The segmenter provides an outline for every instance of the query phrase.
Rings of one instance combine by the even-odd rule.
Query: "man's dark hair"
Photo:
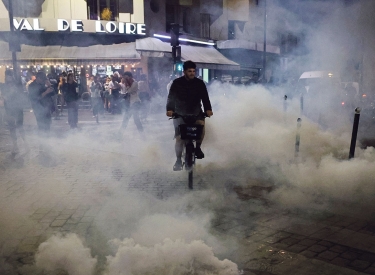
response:
[[[123,76],[127,76],[132,78],[133,77],[131,72],[127,71],[128,72],[124,72]]]
[[[189,60],[185,62],[184,62],[183,66],[183,70],[186,71],[188,69],[196,69],[196,65],[193,61]]]

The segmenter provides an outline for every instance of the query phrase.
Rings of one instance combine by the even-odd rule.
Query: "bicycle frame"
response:
[[[198,119],[198,117],[194,115],[190,115],[182,116],[175,113],[172,117],[172,119],[182,118],[182,120],[186,123],[179,125],[181,137],[181,139],[185,141],[185,161],[183,165],[188,172],[188,185],[189,189],[193,189],[193,169],[195,165],[195,161],[196,159],[195,154],[195,150],[194,141],[199,140],[201,137],[204,126],[195,123]]]

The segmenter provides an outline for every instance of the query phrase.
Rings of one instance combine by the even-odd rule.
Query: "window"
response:
[[[118,20],[119,14],[120,13],[129,13],[133,14],[133,1],[135,0],[87,0],[88,18],[92,20],[101,20],[99,19],[106,20],[114,21]],[[107,8],[111,11],[111,15],[110,18],[103,18],[102,13],[105,8]]]
[[[229,20],[228,23],[228,40],[232,40],[236,39],[235,26],[236,26],[235,21],[231,20]]]
[[[201,16],[201,37],[204,38],[210,38],[210,14],[206,14],[202,13]]]
[[[182,15],[183,21],[182,23],[183,27],[183,31],[186,33],[190,33],[191,31],[191,9],[187,7],[183,7]]]
[[[158,0],[151,0],[150,3],[150,8],[154,13],[158,13],[160,9],[160,5]]]
[[[178,16],[177,18],[178,11],[179,6],[175,5],[172,5],[166,4],[166,32],[169,32],[170,30],[170,24],[175,23],[179,23],[179,21],[177,21]]]

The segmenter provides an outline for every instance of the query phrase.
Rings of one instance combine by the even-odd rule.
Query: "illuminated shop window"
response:
[[[133,1],[137,0],[87,0],[88,18],[92,20],[100,20],[117,21],[119,17],[119,13],[128,13],[133,14]],[[103,12],[106,9],[108,9],[107,11]],[[109,14],[108,10],[110,11]]]

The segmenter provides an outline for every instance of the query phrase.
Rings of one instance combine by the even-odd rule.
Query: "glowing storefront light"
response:
[[[214,46],[216,44],[212,42],[207,42],[195,40],[183,38],[179,38],[179,41],[189,42],[194,43],[208,45]],[[155,37],[168,39],[172,38],[170,36],[155,34],[154,35]]]

